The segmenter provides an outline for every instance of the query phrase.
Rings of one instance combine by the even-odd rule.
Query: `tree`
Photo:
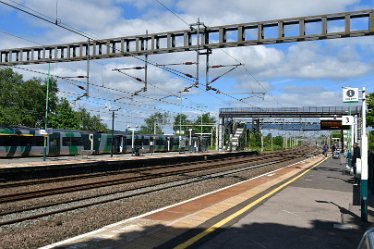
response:
[[[368,108],[367,117],[367,126],[374,126],[374,93],[369,93],[367,97]]]
[[[84,107],[83,107],[78,110],[78,114],[77,112],[80,122],[80,129],[90,131],[105,132],[109,131],[108,130],[107,126],[104,123],[103,124],[99,115],[97,117],[96,115],[92,116],[91,115]]]
[[[6,126],[7,125],[15,125],[33,127],[44,127],[44,122],[46,87],[46,81],[36,78],[26,81],[22,80],[22,75],[16,73],[11,69],[1,69],[0,72],[0,125]],[[51,80],[49,90],[49,113],[53,113],[57,105],[57,92],[58,90],[56,82],[57,81]]]
[[[139,133],[146,134],[154,134],[154,132],[155,124],[162,124],[167,123],[168,117],[168,113],[165,113],[157,112],[152,115],[144,120],[145,124],[140,127],[140,129]],[[163,134],[163,133],[162,129],[158,126],[156,125],[156,134]]]
[[[189,129],[193,126],[191,121],[189,120],[185,114],[179,114],[175,116],[173,124],[173,128],[174,132],[179,133],[180,128],[181,129],[183,135],[183,133],[186,134],[184,135],[189,134]],[[186,125],[191,125],[190,127],[188,126],[183,126]]]
[[[198,116],[194,123],[193,132],[196,133],[210,133],[212,130],[212,126],[204,126],[205,125],[209,125],[217,123],[214,117],[210,117],[210,113],[205,113],[200,116]],[[202,123],[203,126],[201,126]]]
[[[0,126],[7,126],[14,125],[18,126],[37,127],[41,128],[44,127],[45,118],[46,92],[48,79],[34,78],[25,82],[22,78],[22,75],[16,73],[11,69],[0,69]],[[69,103],[66,99],[59,100],[57,95],[58,91],[57,82],[52,78],[49,83],[48,104],[48,122],[47,127],[65,129],[84,129],[92,131],[107,131],[106,125],[102,123],[99,116],[92,116],[83,108],[77,112],[73,110]]]
[[[74,111],[67,100],[63,98],[57,106],[56,109],[55,114],[51,115],[49,123],[49,126],[53,128],[66,129],[71,129],[76,130],[80,129],[81,123],[81,121],[78,113]]]

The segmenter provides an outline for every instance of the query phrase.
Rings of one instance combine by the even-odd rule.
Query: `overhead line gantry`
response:
[[[0,65],[6,66],[32,64],[51,63],[88,60],[132,56],[143,56],[147,55],[222,48],[255,45],[330,39],[374,35],[374,9],[368,10],[356,11],[322,15],[272,20],[268,21],[246,23],[209,27],[200,27],[183,30],[149,34],[131,36],[97,40],[91,39],[87,41],[52,45],[6,49],[0,50]],[[356,30],[352,28],[351,20],[359,18],[366,21],[367,26],[362,29]],[[333,29],[329,30],[329,23],[337,20],[344,21],[344,30],[337,32]],[[319,24],[321,29],[318,33],[312,34],[308,34],[306,24],[311,23]],[[287,36],[285,30],[289,27],[296,27],[293,25],[297,25],[298,29],[297,35]],[[266,29],[276,27],[277,33],[276,37],[267,37],[266,33]],[[250,36],[249,32],[256,32],[255,38]],[[231,37],[232,34],[236,37],[234,41]],[[195,35],[197,39],[193,42]]]

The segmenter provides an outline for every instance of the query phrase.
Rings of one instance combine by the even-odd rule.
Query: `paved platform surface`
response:
[[[363,233],[372,224],[374,211],[372,205],[369,208],[369,223],[361,223],[359,217],[360,213],[359,206],[352,205],[357,198],[357,187],[353,185],[353,177],[345,173],[345,165],[340,165],[338,160],[315,157],[242,183],[181,203],[137,217],[114,224],[103,228],[44,248],[188,248],[202,248],[206,249],[219,248],[320,248],[356,248]]]
[[[203,249],[224,248],[284,249],[301,248],[313,249],[320,248],[356,248],[365,230],[373,224],[373,204],[369,205],[369,223],[360,222],[360,211],[357,200],[357,186],[353,186],[353,177],[345,172],[345,166],[340,164],[340,160],[328,159],[318,156],[300,162],[287,167],[235,185],[197,198],[107,226],[101,229],[48,246],[43,248],[158,248],[199,248]],[[369,196],[369,203],[373,196]]]
[[[282,249],[301,248],[356,248],[366,228],[373,225],[373,205],[369,205],[369,223],[365,224],[360,222],[360,207],[353,205],[358,199],[356,186],[353,185],[353,177],[345,173],[344,165],[340,165],[339,160],[329,159],[308,173],[268,200],[262,205],[235,223],[207,241],[201,243],[197,248],[207,249],[218,248],[251,248],[255,249],[272,248]]]

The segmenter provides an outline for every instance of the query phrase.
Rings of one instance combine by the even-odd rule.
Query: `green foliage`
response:
[[[81,121],[78,113],[74,111],[67,100],[63,98],[57,106],[55,112],[51,117],[49,121],[49,125],[54,128],[65,129],[70,129],[77,130],[81,128]]]
[[[210,113],[205,113],[200,116],[198,116],[194,123],[196,125],[192,128],[194,133],[210,133],[212,130],[212,126],[204,126],[204,124],[212,124],[216,123],[216,121],[214,117],[210,117]],[[203,126],[201,129],[201,124],[203,124]]]
[[[180,116],[182,120],[181,124],[183,125],[181,128],[185,135],[189,135],[189,129],[192,129],[193,134],[207,133],[211,133],[213,127],[211,126],[203,126],[206,125],[211,125],[211,124],[216,122],[215,118],[214,117],[210,117],[210,113],[205,113],[197,117],[197,119],[193,121],[189,120],[185,114],[179,115],[179,114],[175,117],[173,125],[173,131],[178,132],[180,128]],[[188,125],[189,126],[184,126],[184,125]]]
[[[337,138],[341,139],[342,137],[342,136],[341,132],[337,131],[335,131],[331,133],[331,138]]]
[[[185,114],[179,114],[176,116],[175,117],[173,125],[173,130],[177,133],[181,129],[183,135],[183,131],[185,135],[189,134],[189,129],[192,128],[193,124],[192,123],[187,117]],[[184,126],[185,125],[191,125],[189,126]],[[180,126],[180,124],[183,125],[183,126]]]
[[[368,141],[369,139],[369,146],[368,144],[369,150],[370,151],[374,151],[374,131],[371,131],[369,134]]]
[[[23,80],[22,76],[11,69],[0,69],[0,126],[21,126],[41,128],[44,127],[45,115],[47,79],[44,80],[36,78],[26,81]],[[57,96],[58,91],[57,82],[52,78],[49,83],[48,106],[48,123],[47,127],[51,128],[68,129],[83,129],[93,131],[107,131],[106,125],[102,124],[99,116],[92,116],[83,108],[77,112],[73,110],[69,103],[65,98],[60,100]]]
[[[99,115],[97,117],[96,115],[92,116],[91,115],[86,109],[82,107],[78,110],[77,114],[80,121],[80,128],[83,130],[91,131],[104,132],[108,132],[108,129],[106,125],[101,122],[101,119]]]
[[[156,124],[162,124],[167,123],[168,118],[168,114],[166,112],[164,113],[157,112],[155,113],[143,121],[146,123],[144,125],[140,127],[139,133],[146,134],[153,134],[154,132],[155,123]],[[157,125],[156,126],[156,134],[163,134],[163,132],[161,128]]]
[[[44,123],[46,82],[36,78],[26,81],[22,80],[22,75],[16,73],[11,69],[1,69],[0,72],[0,117],[0,125],[4,126],[11,125],[15,125],[33,127],[44,127]],[[58,89],[55,81],[51,79],[49,91],[49,112],[54,112],[57,105],[57,93]]]
[[[255,150],[259,151],[261,147],[261,134],[259,133],[253,133],[249,132],[248,135],[248,140],[247,138],[249,149],[251,150]]]
[[[269,151],[274,150],[272,151],[278,150],[282,150],[283,148],[283,137],[281,136],[272,137],[272,136],[269,132],[269,134],[263,137],[263,141],[264,151]],[[248,144],[248,148],[251,150],[255,150],[259,151],[261,148],[261,135],[260,133],[256,133],[248,132],[247,138]]]
[[[367,119],[367,126],[374,126],[374,93],[369,93],[367,97],[368,109],[367,116],[366,121]]]

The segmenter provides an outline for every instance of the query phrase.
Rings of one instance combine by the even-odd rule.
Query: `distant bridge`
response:
[[[269,108],[252,107],[244,108],[220,108],[219,113],[219,117],[223,119],[232,118],[311,118],[332,117],[336,116],[339,117],[350,114],[353,115],[361,115],[361,106],[356,105],[351,107],[351,111],[349,106],[334,106],[316,107],[312,106],[308,107],[291,107]]]

